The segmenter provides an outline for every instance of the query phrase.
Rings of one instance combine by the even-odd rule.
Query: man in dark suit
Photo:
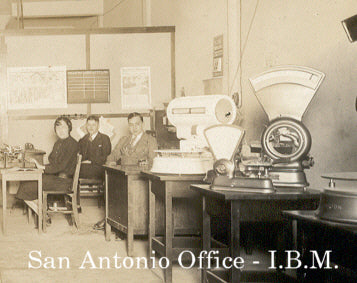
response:
[[[107,157],[111,152],[111,144],[110,140],[108,136],[99,132],[99,117],[92,115],[87,118],[86,127],[88,132],[79,142],[80,153],[82,156],[82,164],[80,172],[80,178],[101,179],[104,175],[104,171],[102,166],[106,161]]]

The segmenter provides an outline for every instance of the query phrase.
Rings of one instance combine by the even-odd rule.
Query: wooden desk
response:
[[[311,267],[312,262],[311,250],[317,251],[321,259],[327,250],[332,251],[329,257],[329,261],[330,269],[319,268],[315,269],[309,269],[300,268],[297,273],[299,282],[305,280],[304,282],[357,282],[357,263],[356,259],[357,249],[357,224],[337,222],[321,219],[316,216],[317,211],[285,211],[284,214],[293,221],[297,221],[297,228],[294,236],[296,239],[294,249],[300,252],[301,266],[306,266]],[[338,266],[337,270],[334,265]]]
[[[268,194],[250,193],[246,193],[230,191],[214,191],[210,189],[209,185],[191,185],[191,189],[202,194],[202,207],[203,211],[202,215],[203,231],[202,242],[203,240],[202,250],[207,251],[211,251],[211,241],[210,218],[212,216],[229,215],[230,219],[230,227],[226,227],[230,231],[230,257],[235,258],[240,256],[240,222],[283,221],[282,210],[295,210],[297,206],[300,209],[316,209],[320,198],[320,191],[309,190],[305,192],[279,192]],[[223,279],[213,270],[209,270],[203,267],[201,275],[201,283],[214,282],[241,282],[241,270],[233,268],[229,269],[229,274],[224,277],[227,279]],[[275,278],[274,282],[281,282],[279,278]],[[207,267],[207,262],[203,265]]]
[[[178,254],[185,250],[190,250],[195,254],[199,254],[201,243],[201,237],[194,237],[186,235],[200,236],[201,232],[200,213],[201,208],[198,200],[199,194],[189,189],[191,184],[201,182],[205,175],[191,175],[155,174],[147,171],[142,173],[143,176],[149,179],[149,241],[148,259],[152,256],[152,252],[155,251],[161,255],[169,258],[169,264],[168,268],[164,269],[165,283],[172,283],[172,265],[173,259],[177,259]],[[164,234],[162,238],[158,236],[155,224],[157,219],[156,208],[157,201],[162,201],[164,208]],[[185,235],[187,237],[179,236],[177,235]]]
[[[43,219],[42,214],[42,175],[43,171],[38,169],[31,169],[27,171],[20,169],[10,168],[12,169],[2,169],[0,170],[2,181],[2,187],[3,209],[3,234],[5,235],[7,234],[6,227],[6,219],[7,195],[6,197],[7,191],[7,181],[38,181],[38,223],[39,234],[43,233],[42,232],[42,224],[43,226],[42,219]]]
[[[105,165],[105,212],[106,216],[105,235],[105,239],[109,242],[111,234],[111,227],[115,228],[127,235],[127,250],[128,256],[133,256],[133,241],[134,235],[147,235],[148,227],[148,184],[147,180],[142,178],[140,174],[141,167],[135,166],[109,166]]]

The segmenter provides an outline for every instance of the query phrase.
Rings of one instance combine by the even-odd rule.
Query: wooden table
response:
[[[133,241],[134,235],[147,235],[148,227],[148,181],[142,178],[140,174],[142,167],[136,166],[121,166],[117,165],[113,166],[105,165],[105,214],[106,212],[105,238],[108,242],[110,240],[111,232],[111,226],[126,234],[127,238],[127,255],[132,257],[134,249]]]
[[[167,257],[169,261],[169,266],[164,271],[165,283],[172,283],[172,263],[174,258],[177,259],[177,255],[184,250],[190,250],[195,254],[199,254],[201,243],[201,225],[200,220],[201,208],[198,199],[200,195],[189,189],[190,185],[194,183],[202,182],[204,175],[187,175],[165,174],[158,174],[145,171],[141,174],[149,180],[149,243],[148,258],[152,257],[152,252],[155,251],[161,255]],[[159,236],[156,229],[156,222],[157,218],[156,209],[157,201],[162,201],[164,208],[164,233],[163,238]],[[192,237],[193,234],[197,237]]]
[[[285,211],[284,214],[293,221],[297,221],[298,225],[295,236],[294,249],[300,252],[300,258],[302,265],[310,267],[312,263],[312,255],[308,252],[312,250],[317,251],[321,259],[327,250],[332,251],[329,257],[329,261],[330,269],[319,268],[315,269],[307,268],[309,269],[300,268],[298,273],[298,280],[309,282],[357,282],[357,264],[356,260],[357,248],[357,224],[330,221],[317,217],[317,211]],[[334,265],[338,266],[337,270]]]
[[[3,209],[3,234],[5,235],[7,234],[6,225],[6,221],[7,195],[7,181],[38,181],[38,212],[37,210],[38,218],[38,224],[39,234],[43,233],[42,232],[42,224],[43,226],[42,219],[43,219],[42,214],[42,175],[43,171],[39,169],[29,169],[13,168],[8,169],[2,169],[0,170],[2,181],[2,187]]]
[[[211,190],[209,185],[191,185],[192,190],[198,192],[202,195],[202,204],[203,214],[202,212],[203,234],[202,238],[203,243],[202,250],[207,251],[211,251],[211,239],[210,216],[230,215],[230,227],[226,227],[230,232],[230,244],[229,251],[230,257],[235,258],[240,257],[240,222],[283,221],[282,210],[310,209],[316,209],[320,198],[320,191],[308,190],[305,192],[287,192],[281,191],[273,193],[249,193],[229,191],[217,191]],[[214,282],[241,282],[241,269],[229,268],[229,273],[225,280],[221,278],[217,272],[203,268],[201,275],[201,283]],[[279,277],[273,282],[280,282]],[[206,267],[207,262],[204,261]]]

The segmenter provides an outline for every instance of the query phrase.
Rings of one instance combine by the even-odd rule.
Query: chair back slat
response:
[[[75,195],[77,194],[78,184],[79,177],[81,164],[82,159],[82,155],[78,153],[77,156],[77,161],[75,171],[73,178],[72,191]]]

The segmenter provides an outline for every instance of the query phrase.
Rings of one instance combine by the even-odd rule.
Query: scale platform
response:
[[[229,178],[226,176],[216,176],[213,181],[211,187],[212,190],[223,191],[228,191],[248,193],[274,193],[275,191],[273,184],[271,179],[265,178],[253,178],[239,177]]]

